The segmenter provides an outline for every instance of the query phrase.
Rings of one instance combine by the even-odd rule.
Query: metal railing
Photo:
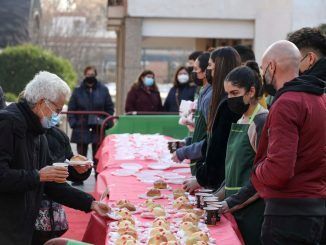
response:
[[[116,119],[119,119],[119,117],[110,115],[109,113],[102,111],[62,111],[61,114],[70,115],[82,115],[86,116],[93,115],[101,116],[105,116],[105,117],[101,124],[100,129],[99,136],[99,140],[98,144],[99,146],[102,142],[105,136],[105,128],[107,124],[110,121],[112,121]],[[66,133],[68,130],[68,117],[67,119],[66,128]],[[87,126],[87,124],[85,129],[88,130]],[[83,129],[83,125],[81,128]]]

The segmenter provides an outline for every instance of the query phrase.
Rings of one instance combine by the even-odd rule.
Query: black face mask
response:
[[[191,74],[193,71],[193,66],[189,66],[186,68],[189,74]]]
[[[229,109],[233,112],[240,115],[244,114],[249,108],[250,104],[245,104],[243,98],[245,96],[237,96],[239,97],[228,98],[227,101]]]
[[[90,76],[92,77],[86,77],[84,80],[84,81],[86,84],[91,86],[95,84],[97,81],[95,76]]]
[[[266,77],[265,76],[267,72],[267,70],[270,64],[266,67],[266,69],[263,75],[263,90],[267,93],[272,96],[275,96],[276,92],[277,92],[272,83],[273,83],[274,76],[275,72],[275,70],[274,70],[270,83],[267,83]]]
[[[197,78],[197,73],[193,71],[191,74],[191,78],[194,83],[198,86],[203,86],[203,79],[201,79]]]
[[[205,74],[207,81],[209,84],[212,84],[212,75],[211,74],[212,70],[210,69],[206,69]]]

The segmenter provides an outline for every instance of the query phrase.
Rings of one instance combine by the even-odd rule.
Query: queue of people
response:
[[[246,54],[240,55],[231,47],[219,48],[210,53],[210,61],[205,73],[207,79],[212,81],[212,99],[208,108],[207,133],[203,140],[195,171],[194,176],[184,182],[184,189],[191,193],[200,188],[210,188],[216,190],[215,194],[221,202],[221,213],[231,212],[236,220],[240,231],[246,244],[321,244],[325,243],[325,230],[324,226],[326,213],[325,202],[326,195],[325,188],[326,165],[325,142],[326,121],[325,74],[326,37],[317,29],[304,28],[289,35],[289,40],[283,40],[273,43],[263,55],[260,70],[256,62],[244,59],[255,56],[249,54],[248,50],[238,46],[237,50]],[[176,150],[172,158],[176,161],[183,160],[186,152],[186,158],[191,160],[197,151],[189,145]],[[268,96],[273,103],[267,105],[264,99]],[[267,106],[271,109],[268,114]],[[192,152],[186,151],[191,148]]]
[[[171,157],[177,163],[189,159],[192,176],[183,183],[183,188],[192,194],[199,188],[212,188],[221,205],[220,212],[233,214],[245,243],[250,245],[261,244],[321,244],[325,242],[326,192],[325,184],[326,168],[325,150],[326,134],[326,99],[325,95],[326,71],[326,36],[316,29],[304,28],[289,35],[288,39],[275,42],[264,52],[260,68],[255,61],[255,56],[251,49],[243,46],[221,47],[205,52],[195,52],[190,55],[187,65],[176,70],[172,87],[163,105],[153,70],[145,70],[140,74],[128,93],[125,108],[126,112],[142,111],[149,112],[178,112],[182,100],[195,100],[197,104],[193,135],[186,140],[186,145],[176,150]],[[27,85],[20,100],[0,110],[0,130],[2,134],[0,141],[0,241],[6,244],[42,244],[51,237],[44,237],[37,224],[39,212],[45,202],[61,204],[86,212],[94,211],[103,217],[110,210],[109,206],[95,200],[91,195],[78,190],[67,184],[66,180],[83,181],[89,177],[91,170],[89,165],[82,167],[72,167],[52,166],[56,162],[61,162],[74,157],[68,137],[55,126],[66,99],[71,95],[68,85],[55,75],[47,72],[39,72]],[[88,66],[84,72],[85,77],[80,86],[74,90],[69,102],[69,111],[103,111],[113,115],[114,107],[109,91],[96,77],[96,69]],[[73,131],[71,141],[77,144],[78,156],[86,160],[88,144],[92,144],[94,160],[99,140],[97,132],[104,118],[98,115],[79,116],[72,114],[67,118]],[[267,98],[272,102],[266,105]]]

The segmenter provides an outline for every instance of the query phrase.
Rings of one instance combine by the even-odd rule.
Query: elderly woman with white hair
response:
[[[68,172],[67,168],[58,166],[52,166],[48,156],[48,148],[46,139],[44,135],[45,129],[51,127],[51,118],[60,113],[64,104],[70,93],[70,90],[66,83],[57,76],[48,72],[41,72],[36,75],[32,81],[27,84],[24,95],[25,99],[17,103],[13,103],[0,112],[0,211],[0,238],[1,244],[31,244],[33,235],[34,225],[38,212],[42,194],[45,193],[53,200],[64,205],[87,212],[93,210],[103,216],[110,210],[105,204],[96,202],[92,196],[88,194],[73,188],[65,182],[68,176]]]

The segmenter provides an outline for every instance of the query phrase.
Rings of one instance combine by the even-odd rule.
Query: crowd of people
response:
[[[232,212],[244,240],[245,244],[325,244],[326,190],[326,156],[325,151],[326,133],[326,101],[325,92],[326,70],[326,37],[319,30],[312,28],[303,28],[289,35],[288,40],[275,41],[263,54],[260,68],[255,59],[253,51],[246,46],[221,47],[204,52],[196,51],[190,55],[187,65],[177,68],[173,81],[173,85],[163,105],[153,71],[145,70],[140,74],[128,93],[125,108],[126,112],[140,111],[153,112],[178,112],[182,100],[192,100],[197,104],[194,116],[194,133],[185,140],[186,144],[175,151],[172,156],[173,161],[180,162],[186,159],[190,160],[191,177],[183,183],[183,188],[192,194],[199,188],[213,189],[221,204],[220,213]],[[73,167],[53,166],[53,164],[77,157],[86,160],[88,145],[92,144],[93,160],[99,143],[98,131],[104,117],[100,115],[68,115],[68,121],[73,131],[71,142],[77,143],[78,156],[74,156],[67,136],[57,128],[58,118],[66,100],[70,97],[67,111],[102,111],[114,115],[114,107],[108,88],[97,79],[95,67],[87,67],[84,71],[85,78],[70,96],[70,90],[66,83],[57,76],[48,72],[40,72],[28,83],[17,102],[5,107],[0,96],[0,135],[0,241],[4,244],[42,244],[51,237],[57,236],[52,233],[45,236],[39,221],[40,211],[48,203],[62,204],[86,212],[93,210],[103,216],[111,209],[88,194],[71,187],[65,180],[83,181],[90,176],[91,165]]]

